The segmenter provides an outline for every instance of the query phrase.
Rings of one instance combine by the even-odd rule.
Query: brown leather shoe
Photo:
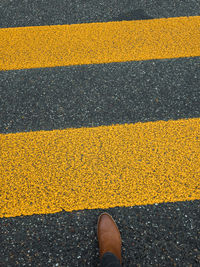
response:
[[[121,244],[122,244],[121,240],[121,236],[117,226],[113,218],[109,214],[105,212],[100,215],[98,219],[98,227],[97,232],[99,244],[100,255],[100,259],[102,258],[104,253],[108,252],[112,252],[120,261],[120,265],[122,263],[121,252]]]

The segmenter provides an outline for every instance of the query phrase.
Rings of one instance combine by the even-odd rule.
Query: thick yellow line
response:
[[[5,70],[35,68],[73,65],[92,64],[141,60],[200,56],[200,15],[193,17],[187,17],[169,18],[138,21],[129,21],[85,24],[46,26],[25,27],[17,28],[6,28],[0,29],[0,70]]]
[[[5,217],[58,212],[63,209],[67,211],[85,209],[106,208],[118,206],[129,206],[200,199],[200,118],[187,120],[150,122],[145,123],[105,126],[94,128],[85,128],[35,132],[0,135],[0,146],[1,150],[0,167],[0,217]]]

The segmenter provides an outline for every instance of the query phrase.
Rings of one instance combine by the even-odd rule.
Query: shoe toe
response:
[[[101,259],[104,253],[109,251],[115,254],[120,260],[121,263],[121,236],[117,226],[112,216],[107,213],[103,213],[99,216],[98,221],[98,236],[100,252],[100,257]]]

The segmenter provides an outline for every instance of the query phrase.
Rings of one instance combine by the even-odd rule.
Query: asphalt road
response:
[[[0,133],[7,133],[84,127],[163,120],[200,117],[200,59],[196,58],[190,58],[170,59],[90,65],[35,69],[4,71],[0,72]],[[86,210],[40,215],[24,216],[0,219],[0,266],[99,266],[98,243],[96,233],[97,220],[102,211],[110,213],[114,218],[120,229],[123,245],[122,254],[123,266],[200,266],[200,200],[129,207],[117,207],[108,209]],[[193,1],[126,1],[72,1],[18,1],[0,1],[0,28],[14,27],[102,22],[122,20],[147,19],[200,15],[200,1]]]

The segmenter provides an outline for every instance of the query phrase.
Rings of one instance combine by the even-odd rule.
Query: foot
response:
[[[100,260],[106,252],[110,252],[114,254],[120,261],[120,265],[122,261],[121,254],[121,238],[120,233],[116,224],[112,217],[107,213],[103,213],[99,216],[98,221],[98,227],[97,231],[99,244],[100,256]]]

